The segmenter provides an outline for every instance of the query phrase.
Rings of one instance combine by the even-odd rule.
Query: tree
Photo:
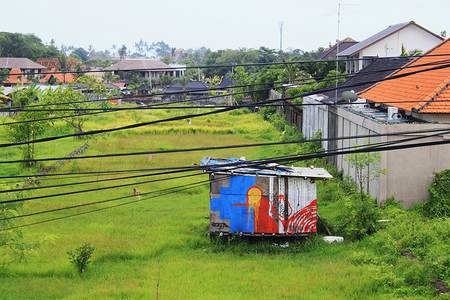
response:
[[[89,58],[89,52],[86,50],[80,47],[81,48],[76,48],[76,49],[72,51],[71,55],[76,57],[80,59],[81,61],[86,62]]]
[[[88,95],[91,99],[87,99],[85,95],[75,90],[71,87],[59,87],[54,90],[48,89],[44,92],[43,92],[41,97],[42,101],[50,105],[58,104],[58,108],[65,109],[63,108],[74,110],[71,114],[71,117],[64,118],[64,121],[78,133],[82,133],[84,129],[84,125],[88,118],[87,113],[83,108],[94,108],[105,109],[109,107],[108,102],[104,101],[95,101],[102,98],[108,98],[112,96],[111,94],[104,84],[100,83],[93,76],[84,75],[77,79],[76,84],[80,84],[84,86],[86,91],[90,91]],[[54,116],[67,115],[67,112],[54,112]]]
[[[355,153],[347,155],[345,159],[355,170],[355,179],[358,185],[360,195],[363,200],[365,190],[364,186],[369,183],[373,179],[378,177],[381,175],[386,173],[386,170],[380,169],[378,165],[380,158],[380,154],[367,152],[368,153]],[[357,147],[361,146],[355,145]]]
[[[16,226],[15,219],[11,219],[12,216],[16,216],[20,214],[23,206],[22,202],[15,202],[17,203],[0,204],[0,268],[4,268],[13,263],[22,261],[35,252],[46,238],[33,243],[25,243],[23,240],[23,234],[21,230],[16,228],[17,229],[2,230]],[[3,195],[8,199],[20,199],[24,197],[23,191],[18,193],[9,194]],[[13,187],[2,185],[0,185],[0,190],[8,190],[19,187],[17,185]]]
[[[123,44],[121,48],[119,48],[118,53],[121,60],[125,59],[127,55],[127,47],[124,45]]]
[[[115,75],[111,72],[105,72],[103,76],[103,81],[107,83],[109,83],[116,82],[120,80],[120,77],[117,75]]]
[[[55,57],[60,53],[57,48],[52,45],[47,46],[43,43],[41,39],[36,36],[32,34],[11,33],[7,32],[0,32],[0,57],[25,57],[34,60],[41,57]]]
[[[141,39],[140,41],[135,43],[134,46],[136,50],[139,55],[144,56],[146,55],[147,48],[147,43],[145,42]]]
[[[80,274],[84,273],[86,271],[87,267],[91,260],[91,258],[95,249],[92,245],[86,243],[80,247],[68,252],[67,252],[69,259],[69,260],[77,269]]]
[[[7,69],[1,69],[0,72],[0,84],[7,80],[9,74],[9,70]]]
[[[166,56],[170,56],[171,54],[171,49],[170,45],[169,45],[163,41],[158,41],[160,42],[156,42],[152,43],[152,49],[156,52],[157,56],[161,58]]]
[[[32,141],[41,136],[49,129],[52,124],[52,122],[48,120],[31,122],[22,122],[33,120],[46,118],[49,115],[45,112],[37,111],[25,111],[16,113],[13,117],[15,120],[22,123],[13,124],[8,126],[9,135],[8,136],[11,142],[26,142],[26,144],[21,146],[22,152],[22,158],[25,160],[30,160],[25,165],[29,167],[34,166],[35,150],[35,145]],[[22,90],[15,91],[12,95],[13,104],[17,107],[24,107],[25,105],[29,105],[41,97],[41,95],[38,89],[34,87],[30,87]]]

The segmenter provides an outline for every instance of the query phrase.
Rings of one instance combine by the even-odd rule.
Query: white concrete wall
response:
[[[313,104],[309,106],[307,105],[303,106],[303,123],[302,130],[304,137],[310,139],[314,138],[316,133],[320,132],[322,138],[328,138],[328,105],[317,105],[323,103],[319,101],[324,99],[324,97],[317,95],[311,95],[313,96],[303,97],[303,104]],[[324,149],[328,149],[328,141],[321,142]]]
[[[424,201],[428,198],[428,188],[435,173],[443,170],[450,169],[450,144],[445,145],[380,152],[380,164],[371,168],[385,169],[387,173],[371,181],[367,187],[367,191],[381,203],[392,196],[406,207],[410,207],[417,203]],[[346,136],[372,134],[380,134],[404,131],[415,131],[450,127],[445,124],[412,124],[408,123],[398,124],[382,124],[354,113],[342,107],[337,108],[339,136]],[[450,140],[450,134],[428,137],[435,133],[421,133],[400,136],[376,137],[361,139],[344,140],[338,141],[338,148],[347,147],[357,144],[388,142],[414,137],[427,137],[408,143],[421,143],[429,141],[437,141]],[[345,175],[355,178],[355,171],[345,159],[343,154],[337,157],[337,167]]]
[[[392,197],[401,202],[403,206],[409,207],[428,199],[428,188],[436,172],[450,169],[450,144],[444,145],[380,152],[380,162],[368,168],[385,169],[387,173],[373,179],[366,185],[365,190],[381,203]],[[380,123],[362,115],[357,114],[340,105],[336,108],[338,137],[383,134],[403,131],[416,131],[434,129],[448,129],[450,125],[446,124],[418,123],[386,124]],[[328,105],[321,105],[317,106],[303,106],[303,133],[306,138],[312,138],[317,131],[322,131],[324,138],[328,137]],[[409,143],[421,143],[429,141],[437,141],[450,140],[450,134],[429,137],[435,133],[421,133],[397,136],[361,138],[337,141],[337,150],[358,145],[396,141],[396,140],[415,137],[426,137]],[[344,155],[338,155],[336,159],[337,168],[346,176],[356,178],[355,171],[346,160]],[[303,98],[304,104],[320,104],[323,97],[316,95]],[[449,115],[441,116],[441,120],[448,120]],[[328,149],[328,145],[325,141],[323,145],[324,149]],[[324,114],[327,114],[325,119]]]
[[[371,56],[385,57],[400,56],[401,54],[402,44],[409,51],[418,49],[426,52],[441,43],[443,41],[435,36],[425,31],[416,25],[411,24],[399,31],[381,40],[362,50],[359,54],[360,58]],[[363,66],[363,61],[360,61],[360,70]]]

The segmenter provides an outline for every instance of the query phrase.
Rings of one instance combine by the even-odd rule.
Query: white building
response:
[[[110,67],[105,69],[105,71],[112,71],[115,75],[119,75],[121,79],[125,79],[129,78],[132,74],[136,74],[143,79],[148,80],[158,79],[164,76],[170,76],[178,78],[184,76],[186,69],[186,65],[168,65],[161,61],[152,59],[128,59],[124,60],[121,60],[115,64]]]
[[[425,53],[426,52],[442,42],[444,39],[440,36],[432,32],[412,21],[409,22],[393,25],[339,53],[338,56],[347,59],[358,59],[360,60],[348,61],[346,65],[346,70],[348,74],[358,72],[371,62],[370,58],[383,57],[394,57],[402,55],[402,48],[410,52],[415,50],[419,50]]]

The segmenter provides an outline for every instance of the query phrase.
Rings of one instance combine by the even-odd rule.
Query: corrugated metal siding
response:
[[[297,177],[269,176],[258,176],[244,175],[224,177],[220,174],[211,185],[211,195],[210,204],[211,208],[210,219],[210,232],[215,233],[231,234],[235,233],[254,234],[296,234],[316,232],[316,210],[317,206],[316,195],[316,185],[309,180]],[[220,181],[216,179],[223,177]]]

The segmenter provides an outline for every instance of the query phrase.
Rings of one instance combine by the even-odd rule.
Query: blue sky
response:
[[[280,21],[284,21],[284,46],[306,50],[316,49],[336,40],[337,30],[337,0],[316,0],[312,1],[300,0],[228,0],[224,1],[208,0],[121,0],[81,0],[71,1],[49,0],[16,0],[8,2],[7,13],[3,12],[0,24],[0,31],[34,33],[47,42],[53,37],[57,44],[76,45],[86,47],[91,44],[97,49],[111,48],[112,44],[121,44],[132,45],[139,40],[153,41],[164,40],[176,47],[193,48],[204,46],[214,49],[264,46],[274,48],[278,48],[278,28]],[[351,36],[357,39],[362,39],[392,24],[412,20],[437,33],[445,29],[450,32],[450,0],[371,0],[349,0],[343,1],[342,12],[341,37]]]

